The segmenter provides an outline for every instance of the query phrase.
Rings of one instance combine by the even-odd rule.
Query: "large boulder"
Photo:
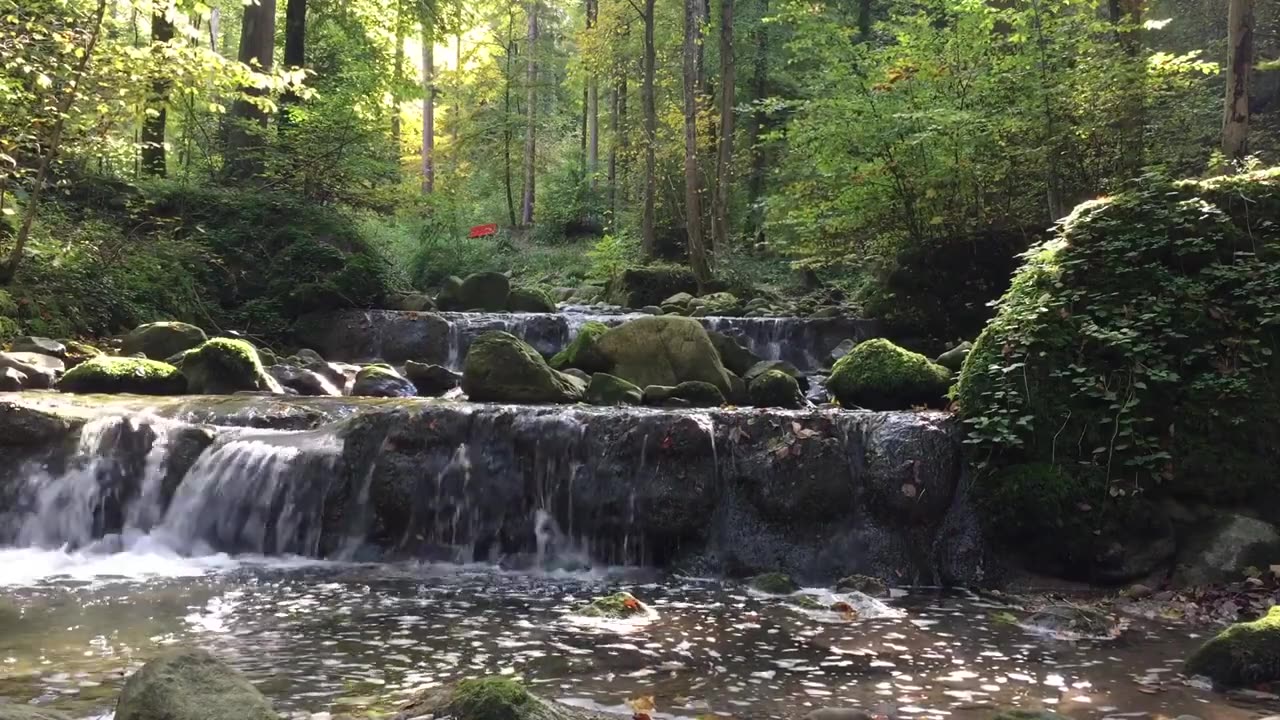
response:
[[[758,377],[763,374],[770,371],[777,371],[788,375],[796,381],[802,391],[808,391],[810,384],[809,379],[793,364],[784,360],[764,360],[755,364],[742,374],[742,378],[748,385]]]
[[[643,391],[638,387],[618,377],[604,373],[596,373],[591,376],[590,382],[585,392],[584,401],[590,404],[603,406],[624,405],[640,405],[643,400]]]
[[[342,396],[342,389],[327,377],[311,370],[288,364],[276,364],[267,369],[268,373],[284,388],[302,396]]]
[[[121,351],[125,356],[140,353],[149,359],[158,360],[166,360],[178,354],[202,344],[208,339],[204,331],[196,326],[180,322],[168,321],[145,324],[136,328],[124,337]]]
[[[699,316],[731,316],[740,315],[743,311],[743,305],[737,296],[729,292],[714,292],[695,299],[689,303],[689,307]]]
[[[649,385],[643,389],[643,402],[648,405],[672,407],[718,407],[727,403],[724,394],[715,386],[709,383],[698,381],[686,381],[674,386]]]
[[[388,366],[384,365],[371,365],[360,370],[355,379],[351,392],[351,396],[378,397],[388,398],[401,397],[415,397],[418,392],[413,383]]]
[[[253,345],[243,340],[228,338],[214,338],[183,354],[181,362],[182,374],[187,378],[187,388],[190,393],[215,395],[230,394],[244,391],[282,393],[281,385],[266,372]]]
[[[972,342],[965,341],[938,356],[934,362],[954,372],[958,372],[962,369],[964,362],[972,348]]]
[[[1265,568],[1280,560],[1280,530],[1273,524],[1245,515],[1226,513],[1215,513],[1197,523],[1197,529],[1190,533],[1179,550],[1175,580],[1180,585],[1206,585],[1229,582],[1240,578],[1248,567]]]
[[[920,354],[903,349],[884,339],[875,339],[861,343],[834,365],[827,387],[833,397],[846,407],[859,406],[874,410],[908,409],[917,405],[939,404],[951,381],[951,372]]]
[[[43,337],[25,336],[13,339],[10,343],[10,350],[16,352],[25,352],[42,354],[62,359],[67,358],[67,347],[62,342]]]
[[[0,352],[0,368],[11,369],[20,373],[25,377],[24,389],[47,389],[53,386],[56,379],[61,375],[65,368],[63,361],[53,357],[36,353],[18,352]]]
[[[177,649],[168,651],[143,665],[126,683],[117,703],[115,714],[116,720],[279,720],[269,701],[243,675],[203,650],[195,649]]]
[[[177,395],[187,391],[187,381],[182,372],[175,367],[166,363],[140,358],[129,358],[110,356],[99,356],[77,366],[66,373],[57,384],[57,390],[70,393],[126,393],[148,395]]]
[[[716,331],[708,331],[708,335],[716,349],[724,365],[727,369],[745,380],[746,373],[754,366],[762,361],[760,357],[740,343],[737,339]]]
[[[605,291],[605,295],[610,302],[624,307],[637,308],[649,305],[661,305],[663,301],[679,293],[697,293],[697,283],[692,271],[687,268],[676,266],[656,266],[628,269],[610,281]]]
[[[14,392],[26,389],[28,378],[27,374],[10,367],[4,367],[0,369],[0,392]]]
[[[441,688],[430,689],[414,697],[399,713],[398,717],[422,717],[451,718],[455,720],[578,720],[594,717],[591,713],[564,705],[544,700],[532,694],[514,679],[502,677],[487,677],[476,679],[469,679]]]
[[[471,400],[481,402],[548,403],[566,403],[580,400],[586,388],[585,382],[554,369],[528,344],[506,332],[495,331],[482,335],[471,344],[464,364],[462,388]]]
[[[669,315],[636,319],[612,329],[599,338],[597,348],[610,363],[609,372],[641,387],[653,385],[674,386],[687,381],[705,382],[715,386],[724,396],[733,393],[733,383],[705,329],[697,320]]]
[[[425,397],[436,397],[444,394],[460,385],[462,375],[440,365],[421,363],[413,361],[407,361],[404,367],[405,376],[412,382],[417,389],[419,395]]]
[[[599,340],[610,328],[599,321],[590,321],[582,325],[569,345],[552,357],[550,363],[553,368],[560,370],[575,368],[589,373],[606,372],[611,368],[611,361],[601,353],[597,346]]]
[[[76,426],[72,421],[57,414],[15,403],[6,401],[0,403],[0,445],[48,445],[65,437]]]
[[[507,309],[511,289],[509,278],[501,273],[493,272],[484,272],[470,275],[463,280],[459,292],[459,300],[463,309],[499,312]]]
[[[391,293],[384,302],[385,309],[400,311],[411,311],[415,312],[432,311],[436,309],[436,304],[430,296],[424,293],[416,292]]]
[[[1207,642],[1187,659],[1184,670],[1186,674],[1207,676],[1219,685],[1231,687],[1250,686],[1280,681],[1280,606],[1272,606],[1264,617],[1255,621],[1235,624]]]
[[[753,378],[747,387],[751,404],[757,407],[775,407],[793,409],[804,407],[807,403],[797,381],[787,373],[777,370],[768,370]]]
[[[456,311],[465,309],[462,305],[461,292],[463,280],[455,276],[448,276],[442,281],[441,288],[436,297],[435,302],[438,308],[443,311]]]
[[[510,311],[520,313],[553,313],[557,310],[554,300],[544,291],[535,287],[517,287],[510,290],[507,307]]]

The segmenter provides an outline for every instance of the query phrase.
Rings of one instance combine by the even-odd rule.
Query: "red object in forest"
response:
[[[468,237],[472,239],[494,235],[498,232],[498,225],[494,223],[492,224],[479,225],[471,228]]]

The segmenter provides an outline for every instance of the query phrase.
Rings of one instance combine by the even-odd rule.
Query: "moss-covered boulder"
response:
[[[714,292],[695,299],[689,303],[689,307],[695,310],[699,316],[733,316],[740,315],[743,311],[743,303],[737,296],[729,292]]]
[[[589,404],[601,406],[630,405],[640,405],[643,400],[643,391],[638,387],[618,377],[604,373],[594,373],[591,378],[583,398]]]
[[[441,282],[441,288],[437,294],[435,300],[436,307],[443,311],[457,311],[465,309],[463,306],[461,292],[463,280],[455,276],[448,276]]]
[[[425,397],[436,397],[442,395],[459,386],[461,382],[461,374],[439,365],[407,361],[405,365],[405,375],[416,387],[419,395]]]
[[[1255,621],[1235,624],[1208,641],[1189,657],[1185,664],[1185,674],[1207,676],[1219,685],[1231,687],[1248,686],[1280,681],[1280,606],[1272,606],[1265,616]]]
[[[625,619],[643,616],[648,613],[648,608],[631,593],[623,591],[614,594],[598,598],[578,608],[574,612],[581,616],[614,619]]]
[[[708,331],[708,335],[717,351],[724,366],[733,373],[745,379],[746,373],[754,366],[762,361],[760,357],[743,345],[736,339],[716,331]]]
[[[269,701],[240,673],[203,650],[193,649],[178,649],[168,651],[147,663],[128,679],[118,701],[115,712],[116,720],[279,720]]]
[[[581,399],[586,388],[586,382],[553,369],[532,347],[509,333],[496,331],[483,334],[471,344],[464,364],[462,388],[471,400],[480,402],[545,403],[571,403]]]
[[[550,363],[553,368],[560,370],[575,368],[589,373],[606,372],[611,368],[612,363],[597,347],[598,340],[610,330],[605,324],[595,321],[591,321],[582,325],[569,345],[552,357]]]
[[[797,381],[787,373],[777,370],[768,370],[754,378],[748,385],[748,391],[751,404],[757,407],[774,407],[792,409],[804,407],[807,403]]]
[[[742,374],[743,380],[749,384],[756,378],[769,371],[777,371],[785,373],[795,379],[802,391],[807,391],[809,387],[809,378],[793,364],[784,360],[762,360],[752,366]]]
[[[672,265],[655,266],[627,269],[609,282],[605,290],[605,297],[609,302],[629,308],[637,308],[649,305],[661,305],[664,300],[678,293],[686,293],[691,294],[697,292],[697,283],[692,271],[685,267]]]
[[[954,372],[959,372],[963,367],[964,362],[972,348],[972,342],[965,341],[938,356],[934,362]]]
[[[712,384],[695,381],[689,381],[673,386],[651,385],[643,389],[643,401],[646,405],[666,407],[687,407],[706,408],[717,407],[726,404],[726,397]]]
[[[419,312],[432,311],[436,309],[435,301],[429,295],[419,292],[398,292],[389,294],[382,304],[384,308],[389,310]]]
[[[1218,507],[1247,503],[1264,518],[1280,514],[1280,501],[1274,491],[1275,468],[1280,466],[1280,311],[1280,199],[1280,168],[1206,180],[1174,182],[1151,176],[1120,193],[1078,206],[1050,240],[1033,248],[964,363],[956,395],[974,454],[987,462],[972,486],[981,507],[1030,516],[1041,499],[1017,490],[1002,468],[1033,463],[1053,465],[1072,480],[1053,499],[1100,545],[1131,545],[1133,523],[1164,498]],[[1004,534],[1009,545],[1023,550],[1047,533],[1026,526],[1021,534]]]
[[[148,395],[175,395],[184,393],[187,388],[187,380],[178,368],[162,362],[140,358],[129,358],[110,356],[98,356],[69,370],[59,381],[56,388],[62,392],[87,394],[96,393],[126,393]]]
[[[229,338],[214,338],[182,355],[181,370],[187,381],[188,392],[195,394],[223,395],[244,391],[282,393],[282,388],[264,369],[257,351],[252,344],[244,340]]]
[[[836,585],[837,591],[846,592],[852,591],[873,597],[886,597],[889,593],[886,583],[879,578],[865,575],[852,575],[839,580]]]
[[[557,309],[555,302],[546,291],[538,287],[526,286],[511,289],[508,300],[508,309],[513,312],[522,313],[554,313]]]
[[[783,595],[794,593],[799,590],[799,586],[788,574],[777,572],[772,572],[755,576],[749,579],[747,585],[753,589],[766,594]]]
[[[371,365],[363,368],[357,373],[351,392],[351,396],[394,398],[415,397],[418,392],[416,386],[408,379],[389,367],[381,365]]]
[[[509,278],[505,274],[494,272],[485,272],[469,275],[463,280],[459,289],[459,302],[464,310],[475,310],[499,312],[507,309],[511,290]]]
[[[124,337],[121,352],[125,355],[141,353],[147,358],[155,360],[166,360],[182,352],[201,345],[208,339],[204,331],[198,327],[186,323],[165,321],[140,325]]]
[[[598,338],[597,348],[610,363],[609,372],[643,388],[651,385],[674,386],[687,381],[705,382],[715,386],[724,395],[733,392],[729,375],[706,331],[698,321],[684,317],[659,316],[640,318],[611,329]]]
[[[104,354],[101,350],[87,343],[69,339],[61,341],[66,348],[66,354],[64,358],[64,362],[68,368],[73,367],[81,363],[93,358]]]
[[[832,397],[846,407],[863,407],[874,410],[900,410],[919,405],[936,405],[940,403],[951,381],[951,372],[920,354],[903,349],[884,339],[874,339],[861,343],[836,363],[826,385]]]
[[[587,712],[545,700],[532,694],[519,681],[504,677],[487,677],[465,680],[445,687],[426,690],[413,698],[398,713],[397,717],[422,717],[451,718],[455,720],[585,720],[594,716]]]

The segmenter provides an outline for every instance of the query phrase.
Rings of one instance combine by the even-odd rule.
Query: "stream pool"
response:
[[[203,647],[244,671],[287,715],[303,718],[387,713],[415,690],[470,676],[501,673],[522,678],[541,695],[600,710],[624,712],[627,699],[653,695],[657,718],[796,718],[819,706],[855,706],[902,718],[988,718],[994,707],[1047,708],[1078,718],[1249,718],[1272,714],[1265,705],[1241,705],[1180,679],[1181,659],[1211,631],[1133,618],[1118,638],[1063,641],[1011,624],[1009,609],[972,594],[929,590],[899,591],[883,602],[816,589],[805,591],[822,606],[846,599],[858,615],[805,608],[725,582],[623,570],[571,574],[512,572],[488,566],[326,563],[285,559],[180,558],[160,548],[137,547],[122,554],[85,555],[33,549],[0,549],[0,699],[48,705],[86,718],[107,715],[126,676],[164,646],[187,643]],[[589,620],[572,613],[583,601],[621,589],[629,590],[656,610],[656,618],[636,623]]]

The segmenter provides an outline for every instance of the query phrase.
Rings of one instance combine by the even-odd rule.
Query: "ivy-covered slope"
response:
[[[1163,521],[1153,502],[1165,496],[1217,505],[1248,504],[1264,512],[1280,511],[1273,490],[1280,475],[1280,172],[1280,168],[1206,180],[1173,182],[1150,175],[1124,193],[1079,205],[1051,240],[1032,248],[964,366],[958,396],[979,469],[976,491],[993,535],[1016,544],[1068,574],[1090,575],[1118,548],[1139,543]]]

